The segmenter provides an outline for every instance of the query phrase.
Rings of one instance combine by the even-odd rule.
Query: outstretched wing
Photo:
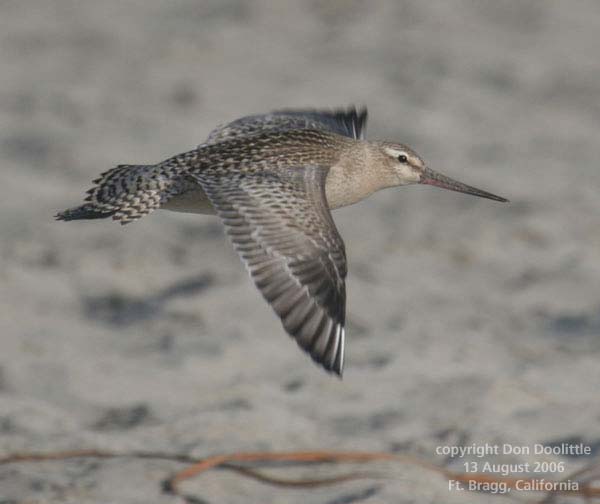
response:
[[[247,136],[272,131],[284,131],[292,129],[313,129],[330,132],[356,139],[364,139],[367,119],[367,108],[357,110],[354,106],[347,109],[325,110],[306,109],[302,110],[285,110],[275,111],[267,114],[247,116],[217,128],[210,133],[206,143],[214,143],[242,136]]]
[[[320,129],[331,132],[354,139],[363,139],[366,131],[367,113],[367,108],[362,108],[358,110],[353,106],[347,109],[325,110],[313,110],[309,109],[305,110],[284,110],[273,112],[275,116],[291,117],[306,120],[307,129],[311,129],[316,126]]]
[[[307,166],[267,172],[220,175],[209,170],[190,173],[202,186],[224,223],[229,236],[259,290],[281,319],[285,329],[312,358],[327,370],[342,374],[344,355],[345,291],[346,261],[343,241],[339,235],[327,206],[324,187],[327,169],[319,166]]]

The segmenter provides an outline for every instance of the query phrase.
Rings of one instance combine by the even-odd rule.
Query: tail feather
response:
[[[197,151],[191,151],[171,158],[161,163],[154,165],[120,165],[101,174],[94,182],[95,186],[88,190],[84,205],[60,212],[55,216],[59,220],[93,219],[111,217],[122,224],[126,224],[147,214],[158,208],[181,190],[183,181],[182,173],[189,168],[190,163],[197,158]]]
[[[101,211],[92,205],[86,204],[80,206],[71,208],[58,213],[54,216],[56,220],[68,221],[86,219],[97,219],[106,218],[114,215],[114,212],[109,212]]]
[[[61,212],[56,215],[56,219],[66,221],[84,219],[94,219],[111,217],[122,224],[126,224],[151,212],[161,205],[163,198],[167,197],[166,189],[170,182],[169,178],[160,165],[120,165],[103,173],[93,181],[95,185],[86,192],[85,204]]]

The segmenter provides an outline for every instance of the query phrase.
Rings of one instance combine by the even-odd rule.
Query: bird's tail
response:
[[[59,220],[69,221],[83,219],[95,219],[111,217],[122,224],[126,224],[147,214],[159,207],[168,194],[168,190],[171,180],[167,173],[163,164],[157,165],[120,165],[101,174],[94,182],[94,187],[87,191],[86,203],[80,206],[74,207],[58,213],[55,218]]]
[[[97,219],[106,218],[114,215],[114,212],[105,212],[98,209],[92,204],[84,204],[79,206],[70,208],[56,214],[55,216],[56,220],[70,221],[74,220],[91,219]]]

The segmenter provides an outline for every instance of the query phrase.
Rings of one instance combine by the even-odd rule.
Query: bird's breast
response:
[[[352,159],[347,161],[343,158],[330,168],[326,181],[326,195],[328,204],[331,209],[339,208],[357,203],[379,189],[377,182],[371,175],[367,167],[360,160]]]

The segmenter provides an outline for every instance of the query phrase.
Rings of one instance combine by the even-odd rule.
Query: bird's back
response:
[[[242,175],[266,175],[288,170],[302,170],[308,166],[322,166],[329,167],[336,164],[343,151],[352,140],[324,130],[310,129],[261,128],[252,126],[251,129],[238,130],[234,133],[225,135],[221,140],[200,145],[197,150],[187,154],[194,158],[188,161],[190,168],[184,173],[173,173],[171,195],[161,203],[160,207],[168,210],[189,213],[214,214],[214,210],[202,187],[192,175],[202,173],[217,177],[236,177]],[[174,167],[179,165],[176,156],[173,160]]]

